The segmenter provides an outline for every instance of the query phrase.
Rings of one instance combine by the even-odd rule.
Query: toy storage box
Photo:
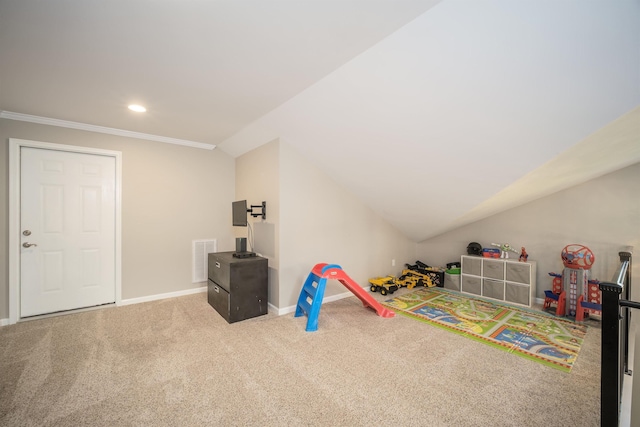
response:
[[[460,274],[452,274],[445,272],[444,277],[444,288],[456,291],[460,291]]]
[[[444,271],[434,271],[429,270],[425,271],[420,272],[426,275],[431,279],[433,284],[438,287],[444,287],[445,273]]]

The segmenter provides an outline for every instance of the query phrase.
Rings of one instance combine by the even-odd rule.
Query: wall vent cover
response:
[[[217,239],[205,239],[201,240],[192,240],[192,283],[206,282],[208,279],[208,254],[217,251]]]

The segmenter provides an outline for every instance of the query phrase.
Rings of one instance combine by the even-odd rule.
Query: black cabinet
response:
[[[268,288],[268,259],[258,256],[246,258],[239,258],[233,257],[233,252],[220,252],[208,254],[208,302],[227,322],[231,323],[267,314]]]

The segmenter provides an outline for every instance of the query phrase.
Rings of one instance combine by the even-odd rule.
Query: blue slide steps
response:
[[[333,265],[323,264],[319,272],[317,268],[313,269],[308,276],[302,288],[298,301],[295,313],[295,317],[299,317],[306,314],[308,318],[306,329],[307,332],[317,331],[318,327],[318,318],[326,286],[327,278],[321,277],[328,268],[336,268],[341,269],[340,265],[332,264]]]

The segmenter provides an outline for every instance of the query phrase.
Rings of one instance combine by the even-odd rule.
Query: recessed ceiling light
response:
[[[129,109],[136,112],[146,112],[146,108],[145,107],[140,105],[133,104],[128,106]]]

